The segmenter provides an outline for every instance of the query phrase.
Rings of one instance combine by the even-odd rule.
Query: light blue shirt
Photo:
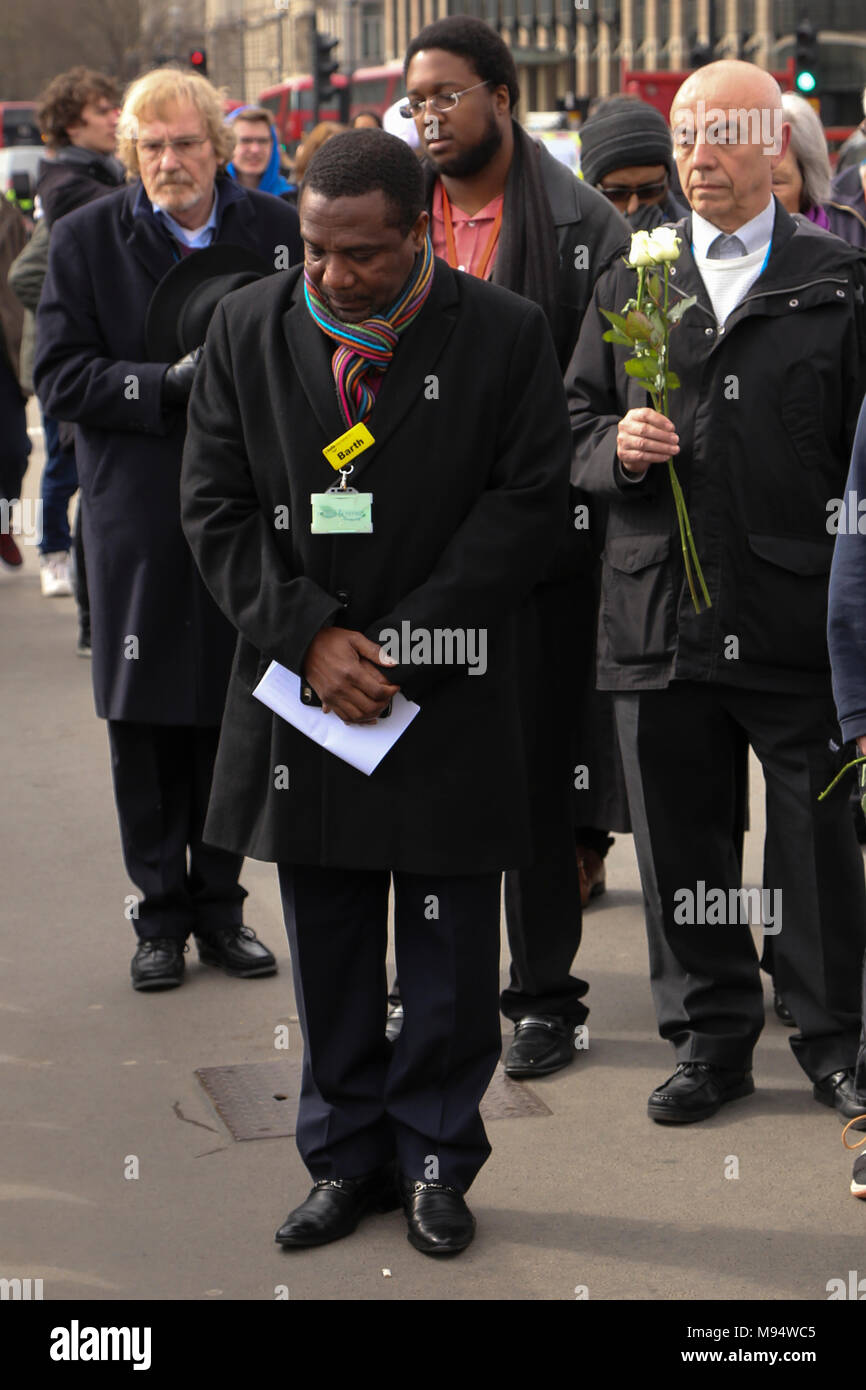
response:
[[[708,259],[710,245],[721,235],[736,236],[744,247],[744,252],[738,254],[750,254],[760,249],[766,249],[771,241],[775,217],[775,203],[771,194],[769,202],[763,211],[731,233],[722,233],[720,229],[694,211],[692,213],[692,242],[695,258],[699,260]]]
[[[193,248],[200,249],[208,246],[212,243],[217,223],[218,204],[216,187],[214,185],[212,207],[207,222],[200,228],[193,232],[183,227],[164,209],[152,204],[154,214],[165,222],[172,234],[176,239]]]

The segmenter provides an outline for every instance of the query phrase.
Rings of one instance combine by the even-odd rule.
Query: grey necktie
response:
[[[732,234],[719,234],[709,246],[707,255],[709,259],[732,259],[746,255],[746,248],[740,238]]]

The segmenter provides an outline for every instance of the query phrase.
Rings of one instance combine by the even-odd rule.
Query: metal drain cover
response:
[[[195,1074],[207,1093],[218,1114],[236,1141],[293,1136],[301,1081],[301,1062],[283,1058],[283,1060],[196,1069]],[[525,1084],[518,1084],[506,1076],[500,1063],[481,1105],[481,1114],[485,1122],[551,1114],[549,1107]]]
[[[250,1140],[294,1135],[297,1106],[301,1081],[301,1062],[288,1059],[267,1062],[242,1064],[198,1069],[195,1074],[208,1094],[216,1110],[235,1140]]]
[[[506,1075],[499,1063],[480,1107],[481,1117],[485,1121],[548,1115],[552,1112],[545,1102],[533,1091],[523,1083],[516,1082]]]

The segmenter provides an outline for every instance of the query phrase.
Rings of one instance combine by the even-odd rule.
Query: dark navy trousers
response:
[[[296,1143],[313,1179],[359,1177],[395,1158],[404,1177],[440,1181],[465,1192],[491,1151],[478,1109],[502,1051],[499,1017],[500,875],[446,876],[394,872],[396,958],[405,1015],[403,1029],[393,1046],[385,1040],[387,989],[385,968],[390,871],[280,865],[279,876],[300,1023],[305,1049]]]

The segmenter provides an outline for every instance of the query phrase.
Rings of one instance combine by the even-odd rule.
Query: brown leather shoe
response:
[[[606,890],[606,873],[604,860],[595,850],[577,846],[576,850],[579,873],[580,892],[582,908],[586,909],[591,899],[603,894]]]

